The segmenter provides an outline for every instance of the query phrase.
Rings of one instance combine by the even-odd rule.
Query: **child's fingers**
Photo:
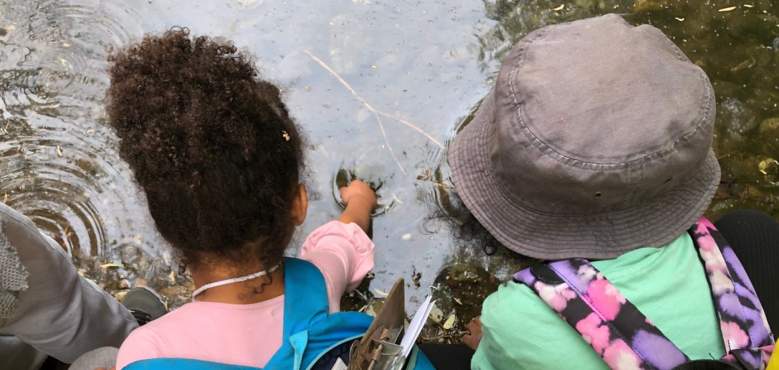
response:
[[[482,332],[482,327],[479,315],[471,320],[467,326],[467,328],[472,334],[476,334],[477,332],[480,336]]]
[[[339,190],[340,196],[343,201],[346,202],[347,191],[347,187],[340,187]]]
[[[354,180],[345,187],[341,187],[339,190],[343,202],[348,204],[352,197],[359,196],[364,196],[368,198],[375,198],[375,193],[368,183],[360,180]]]
[[[477,336],[469,334],[463,336],[462,341],[463,344],[475,351],[477,349],[481,339],[481,336]]]
[[[370,185],[366,182],[358,179],[356,179],[352,181],[344,188],[349,189],[363,190],[370,189]]]
[[[482,337],[482,328],[480,318],[476,317],[470,321],[467,327],[469,334],[463,336],[462,341],[465,345],[474,350],[477,348]]]

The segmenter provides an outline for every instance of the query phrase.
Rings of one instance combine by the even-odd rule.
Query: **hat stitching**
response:
[[[546,217],[549,216],[567,218],[577,218],[582,216],[582,213],[563,213],[549,212],[535,207],[524,198],[513,194],[508,194],[498,191],[504,199],[514,204],[514,206],[522,208],[537,215]],[[481,134],[477,135],[477,139],[481,143],[475,147],[482,153],[473,157],[467,156],[456,155],[462,161],[476,161],[483,162],[483,158],[487,158],[486,148],[487,136],[491,135],[495,135],[495,127],[485,124],[484,128],[480,130]],[[624,212],[628,209],[609,208],[601,211],[588,213],[588,218],[599,218],[605,216],[611,216],[615,212]],[[501,185],[504,190],[507,186],[501,177],[495,176],[493,171],[485,171],[484,176],[488,176]],[[485,184],[476,181],[472,184],[465,184],[465,186],[478,188]],[[701,162],[701,166],[705,166],[709,163],[706,157]],[[499,208],[508,208],[507,204],[500,204]],[[484,163],[480,166],[489,167],[489,164]],[[494,123],[494,118],[489,122]],[[463,148],[459,145],[458,148]]]
[[[504,199],[525,210],[545,217],[549,216],[567,218],[577,218],[582,216],[582,213],[554,213],[539,209],[528,203],[526,199],[512,194],[507,194],[501,192]],[[623,212],[629,210],[627,209],[609,208],[611,209],[605,209],[599,212],[589,213],[588,218],[605,218],[612,217],[614,212]],[[486,173],[483,175],[492,177],[494,182],[496,181],[505,187],[505,184],[501,178],[494,176],[490,173]],[[480,187],[481,183],[476,184],[465,184],[469,187]],[[479,150],[484,151],[484,145],[478,145]],[[506,204],[501,204],[499,208],[508,208]],[[708,164],[706,158],[701,165],[705,166]],[[483,155],[471,159],[483,158]],[[491,127],[484,127],[489,131]],[[696,181],[695,177],[692,181]]]
[[[533,243],[523,243],[513,237],[508,235],[502,228],[493,224],[491,219],[486,217],[487,222],[485,226],[489,225],[490,232],[498,238],[500,242],[515,251],[531,257],[547,259],[568,258],[572,255],[581,256],[589,258],[612,258],[616,255],[645,246],[652,246],[663,245],[673,240],[681,233],[689,227],[689,225],[680,224],[670,232],[655,235],[651,233],[645,236],[647,240],[640,242],[636,241],[618,245],[617,244],[611,245],[610,250],[592,251],[587,252],[587,246],[583,246],[564,248],[559,248],[559,246],[554,250],[550,250],[543,247],[533,246]],[[694,214],[696,219],[703,211],[709,202],[704,201],[689,209],[684,218],[691,218],[688,215]],[[716,186],[710,186],[703,198],[709,200],[713,195]],[[646,220],[639,219],[633,221],[643,224]],[[677,191],[688,192],[692,190],[682,188]],[[507,207],[498,207],[503,214]]]
[[[708,79],[704,72],[698,66],[698,77],[704,87],[704,95],[701,100],[701,117],[692,130],[679,136],[665,145],[660,149],[621,163],[601,163],[584,161],[565,154],[540,139],[528,126],[522,116],[521,105],[517,97],[518,93],[514,83],[524,56],[524,49],[546,33],[538,31],[527,36],[522,46],[517,49],[518,59],[508,76],[509,88],[513,101],[517,108],[516,112],[520,125],[520,129],[542,153],[570,166],[591,170],[622,169],[631,167],[667,156],[682,142],[687,142],[710,120],[713,94],[710,87],[707,83]],[[674,46],[672,50],[676,57],[683,61],[689,61],[680,51],[676,45],[664,38],[666,42]]]
[[[582,213],[573,212],[567,213],[550,212],[537,208],[525,198],[514,194],[508,194],[500,192],[503,198],[513,204],[537,215],[546,217],[549,216],[567,218],[578,218],[582,216]],[[478,161],[483,158],[487,158],[486,149],[486,136],[495,135],[495,128],[486,124],[482,131],[482,135],[478,135],[478,139],[481,143],[475,147],[482,153],[473,157],[463,158],[460,160],[467,161]],[[616,211],[625,211],[625,209],[608,208],[597,212],[588,212],[588,218],[604,218],[609,216]],[[498,176],[494,176],[494,171],[485,171],[484,176],[488,176],[501,185],[500,188],[504,189],[508,187],[504,180]],[[469,186],[481,187],[482,183],[477,181],[473,184],[465,184]],[[500,208],[509,208],[504,204],[500,204]],[[490,164],[483,164],[487,168]]]

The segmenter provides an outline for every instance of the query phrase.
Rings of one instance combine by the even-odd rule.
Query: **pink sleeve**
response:
[[[361,228],[354,223],[346,224],[339,221],[331,221],[313,231],[307,238],[300,251],[300,258],[307,260],[317,266],[323,274],[326,281],[331,312],[339,311],[341,297],[344,292],[356,288],[365,276],[374,266],[374,244]]]
[[[143,330],[146,328],[140,327],[132,332],[124,341],[121,346],[118,353],[116,363],[116,369],[121,370],[126,366],[136,361],[160,357],[160,353],[158,350],[156,338],[154,334],[151,330]]]

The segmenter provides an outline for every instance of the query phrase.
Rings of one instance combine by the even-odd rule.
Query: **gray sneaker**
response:
[[[157,292],[150,288],[146,287],[136,287],[129,290],[125,296],[122,303],[131,313],[135,318],[139,325],[143,325],[164,315],[167,311],[167,307]]]

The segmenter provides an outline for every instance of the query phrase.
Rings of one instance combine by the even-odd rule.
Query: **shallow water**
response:
[[[435,281],[445,290],[449,280],[458,282],[443,316],[459,312],[454,331],[478,311],[477,301],[495,286],[478,289],[482,269],[504,280],[519,264],[504,257],[488,257],[470,242],[457,239],[445,215],[450,209],[451,190],[444,148],[490,88],[501,57],[519,37],[540,26],[610,12],[623,13],[632,23],[652,22],[673,37],[677,44],[708,72],[716,88],[719,105],[717,147],[723,166],[723,184],[710,211],[712,217],[734,207],[753,206],[779,217],[779,3],[769,0],[753,1],[730,10],[726,1],[615,0],[537,1],[300,1],[238,0],[210,2],[139,0],[77,0],[59,1],[21,0],[0,2],[0,200],[24,212],[72,253],[82,272],[117,294],[143,280],[162,291],[174,306],[185,301],[189,283],[154,226],[129,170],[116,154],[117,137],[106,127],[102,101],[107,84],[106,57],[111,49],[125,46],[148,32],[160,32],[174,26],[188,26],[194,33],[226,37],[256,56],[264,76],[283,87],[289,107],[307,135],[307,183],[312,200],[308,220],[298,235],[297,245],[311,229],[337,216],[340,210],[333,190],[338,171],[343,168],[382,184],[383,214],[374,221],[377,266],[371,289],[387,290],[398,276],[406,279],[410,306],[415,306]],[[443,267],[455,273],[436,278]]]

